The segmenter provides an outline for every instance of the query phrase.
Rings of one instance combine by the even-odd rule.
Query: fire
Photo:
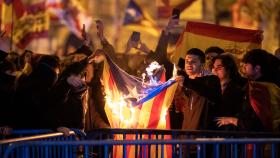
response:
[[[114,118],[118,119],[119,121],[119,126],[121,127],[125,126],[127,128],[134,126],[137,122],[137,120],[135,116],[136,108],[138,107],[132,107],[130,103],[126,101],[125,96],[121,95],[118,97],[113,97],[111,94],[111,92],[107,92],[105,98],[106,103],[112,112]]]

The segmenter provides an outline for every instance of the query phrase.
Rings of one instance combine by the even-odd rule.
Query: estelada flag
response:
[[[125,10],[125,15],[123,23],[124,28],[125,27],[133,30],[142,32],[143,31],[149,33],[154,36],[159,36],[160,32],[157,26],[155,21],[153,19],[145,9],[138,4],[133,0],[129,0],[129,1]]]
[[[78,38],[83,39],[82,34],[83,24],[85,24],[85,28],[87,32],[88,31],[92,22],[92,18],[91,16],[87,14],[86,10],[79,0],[67,0],[66,2],[63,0],[46,0],[45,4],[50,14],[52,19],[57,19],[63,23],[71,32],[75,34]]]
[[[250,103],[252,107],[266,129],[268,131],[278,131],[280,126],[280,89],[276,84],[267,82],[260,82],[250,81],[249,84],[249,95]]]
[[[254,30],[242,29],[211,24],[204,23],[198,22],[187,22],[185,30],[182,33],[176,45],[176,48],[172,57],[173,62],[177,63],[180,57],[184,58],[187,51],[192,48],[198,48],[204,51],[209,47],[213,46],[217,46],[225,50],[225,52],[230,52],[239,59],[241,59],[246,51],[255,48],[260,48],[263,36],[263,30]]]
[[[104,64],[102,79],[104,87],[105,96],[105,111],[111,127],[114,128],[119,128],[154,129],[170,129],[168,108],[171,104],[178,84],[173,80],[169,80],[166,82],[159,82],[159,84],[149,84],[134,76],[132,76],[120,69],[107,55]],[[172,149],[170,145],[159,146],[157,151],[153,144],[150,149],[144,145],[142,146],[126,146],[126,154],[128,158],[133,157],[144,157],[140,155],[147,155],[151,152],[151,157],[161,156],[163,152],[165,158],[172,157]],[[143,135],[141,139],[138,135],[126,135],[125,139],[122,135],[115,135],[114,139],[119,140],[151,139],[155,139],[155,136],[148,137],[148,135]],[[113,148],[113,158],[123,157],[123,146],[118,146]],[[162,75],[158,75],[156,74],[154,79],[158,81],[162,80]],[[160,139],[171,139],[170,136],[163,136],[165,137]],[[165,71],[159,71],[160,73]],[[145,151],[148,153],[143,153]]]

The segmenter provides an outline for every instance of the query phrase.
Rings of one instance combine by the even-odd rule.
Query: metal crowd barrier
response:
[[[112,148],[113,147],[119,146],[123,148],[123,153],[122,151],[121,157],[125,158],[129,157],[135,157],[147,158],[152,157],[159,158],[170,157],[162,150],[158,151],[157,155],[153,153],[148,154],[148,148],[144,148],[147,146],[157,146],[162,147],[165,145],[169,145],[173,148],[178,148],[178,152],[172,152],[171,158],[193,157],[200,158],[206,158],[210,157],[217,158],[223,157],[238,158],[246,157],[259,158],[265,157],[276,158],[279,156],[277,152],[279,152],[277,149],[280,142],[280,138],[250,138],[246,139],[234,138],[230,138],[226,139],[222,138],[197,138],[193,139],[182,139],[160,140],[108,140],[100,141],[96,140],[86,141],[85,140],[79,141],[35,141],[15,143],[8,148],[4,154],[4,158],[8,158],[12,155],[16,153],[18,149],[23,149],[20,156],[23,158],[32,158],[34,157],[30,151],[33,147],[45,149],[40,151],[40,158],[46,158],[53,157],[53,155],[50,155],[50,150],[54,147],[58,148],[63,146],[65,154],[61,157],[81,157],[85,158],[96,157],[91,154],[90,148],[95,147],[102,146],[104,149],[102,155],[97,155],[97,157],[107,158],[116,157],[116,154]],[[251,143],[252,147],[252,151],[251,156],[245,155],[241,155],[244,153],[240,153],[240,146],[246,145]],[[143,147],[142,152],[134,155],[130,153],[124,149],[131,146],[135,147]],[[226,145],[231,145],[231,151],[230,155],[222,155],[223,152],[222,147]],[[65,150],[77,149],[79,148],[81,149],[80,155],[71,155]],[[265,146],[269,146],[269,150],[265,151],[259,150],[259,146]],[[195,146],[195,150],[190,153],[190,151],[185,149],[190,146]],[[211,150],[207,150],[208,145]]]
[[[0,157],[3,157],[5,152],[11,147],[15,144],[20,143],[26,143],[29,141],[42,141],[40,142],[47,141],[51,141],[55,142],[64,141],[74,141],[81,140],[79,139],[86,136],[82,134],[84,133],[77,130],[73,131],[70,131],[69,136],[64,136],[63,133],[59,132],[55,132],[43,134],[39,134],[35,132],[37,130],[24,130],[24,132],[20,131],[15,131],[15,133],[23,133],[28,135],[30,136],[25,136],[7,139],[0,140]],[[77,149],[71,148],[70,149],[62,147],[54,147],[50,149],[48,149],[48,153],[49,151],[51,157],[64,157],[65,152],[64,151],[71,157],[71,155],[76,155]],[[28,150],[32,154],[29,156],[41,158],[42,156],[42,151],[45,151],[46,149],[42,147],[33,147]],[[15,152],[10,155],[9,157],[13,157],[20,158],[26,154],[23,153],[27,151],[23,149],[25,148],[17,148]],[[34,135],[31,134],[34,133]]]
[[[146,129],[97,129],[87,133],[87,139],[90,140],[94,139],[99,140],[105,139],[130,140],[173,140],[180,139],[184,140],[203,139],[207,139],[211,138],[216,139],[242,139],[246,140],[249,138],[260,138],[264,139],[269,138],[280,138],[280,133],[251,132],[211,131],[195,131],[173,130],[168,130]],[[272,150],[270,146],[266,144],[261,145],[245,144],[247,143],[235,145],[239,149],[234,151],[234,144],[226,144],[220,146],[220,150],[221,157],[232,158],[234,152],[238,152],[238,157],[245,158],[247,157],[250,158],[253,156],[253,151],[256,150],[258,157],[267,157]],[[199,147],[202,151],[200,157],[215,157],[213,149],[215,149],[214,144],[205,144]],[[155,154],[151,157],[158,157],[160,151],[160,146],[156,145],[154,150],[151,149],[151,146],[148,145],[147,150],[147,155],[151,156],[151,154]],[[189,145],[184,147],[188,157],[194,157],[192,153],[197,147],[193,145]],[[172,157],[178,157],[178,152],[179,148],[172,146]],[[275,155],[280,158],[280,149],[276,143],[275,145],[278,150],[273,150]],[[143,147],[135,147],[135,152],[141,152],[143,149]],[[99,155],[103,155],[101,153],[102,151],[99,145]]]
[[[41,134],[49,133],[53,132],[52,130],[48,129],[22,129],[20,130],[12,130],[10,134],[6,135],[0,135],[0,140],[4,139],[15,138],[21,137],[34,135]]]

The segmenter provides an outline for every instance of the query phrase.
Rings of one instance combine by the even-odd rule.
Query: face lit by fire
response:
[[[186,55],[185,60],[185,70],[188,75],[191,76],[199,75],[201,72],[203,67],[203,63],[200,60],[198,56],[194,55]]]

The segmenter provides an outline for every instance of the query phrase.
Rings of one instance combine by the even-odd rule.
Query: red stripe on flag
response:
[[[250,102],[252,107],[257,115],[261,121],[263,125],[267,130],[272,131],[273,127],[272,123],[272,119],[271,102],[271,97],[269,92],[266,86],[256,83],[249,82],[251,88],[249,93],[250,95]]]
[[[61,3],[57,2],[59,3],[48,3],[46,6],[50,8],[53,8],[60,9],[64,8],[64,4],[62,3]]]
[[[114,89],[115,83],[113,75],[110,69],[109,72],[109,78],[108,83],[109,81],[108,86],[109,84],[109,89],[112,90]]]
[[[253,42],[251,43],[261,44],[262,39],[262,35],[263,31],[261,30],[254,30],[242,29],[230,27],[223,26],[211,24],[195,22],[187,22],[186,28],[185,32],[190,32],[196,34],[210,37],[215,38],[233,41],[240,42]]]
[[[163,90],[161,93],[156,96],[153,102],[153,103],[150,115],[151,115],[149,121],[147,128],[157,128],[158,124],[158,123],[160,119],[162,108],[162,106],[166,92],[166,90]]]
[[[15,10],[16,17],[19,18],[22,16],[23,16],[23,15],[26,10],[21,0],[13,0],[12,2],[14,10]]]

